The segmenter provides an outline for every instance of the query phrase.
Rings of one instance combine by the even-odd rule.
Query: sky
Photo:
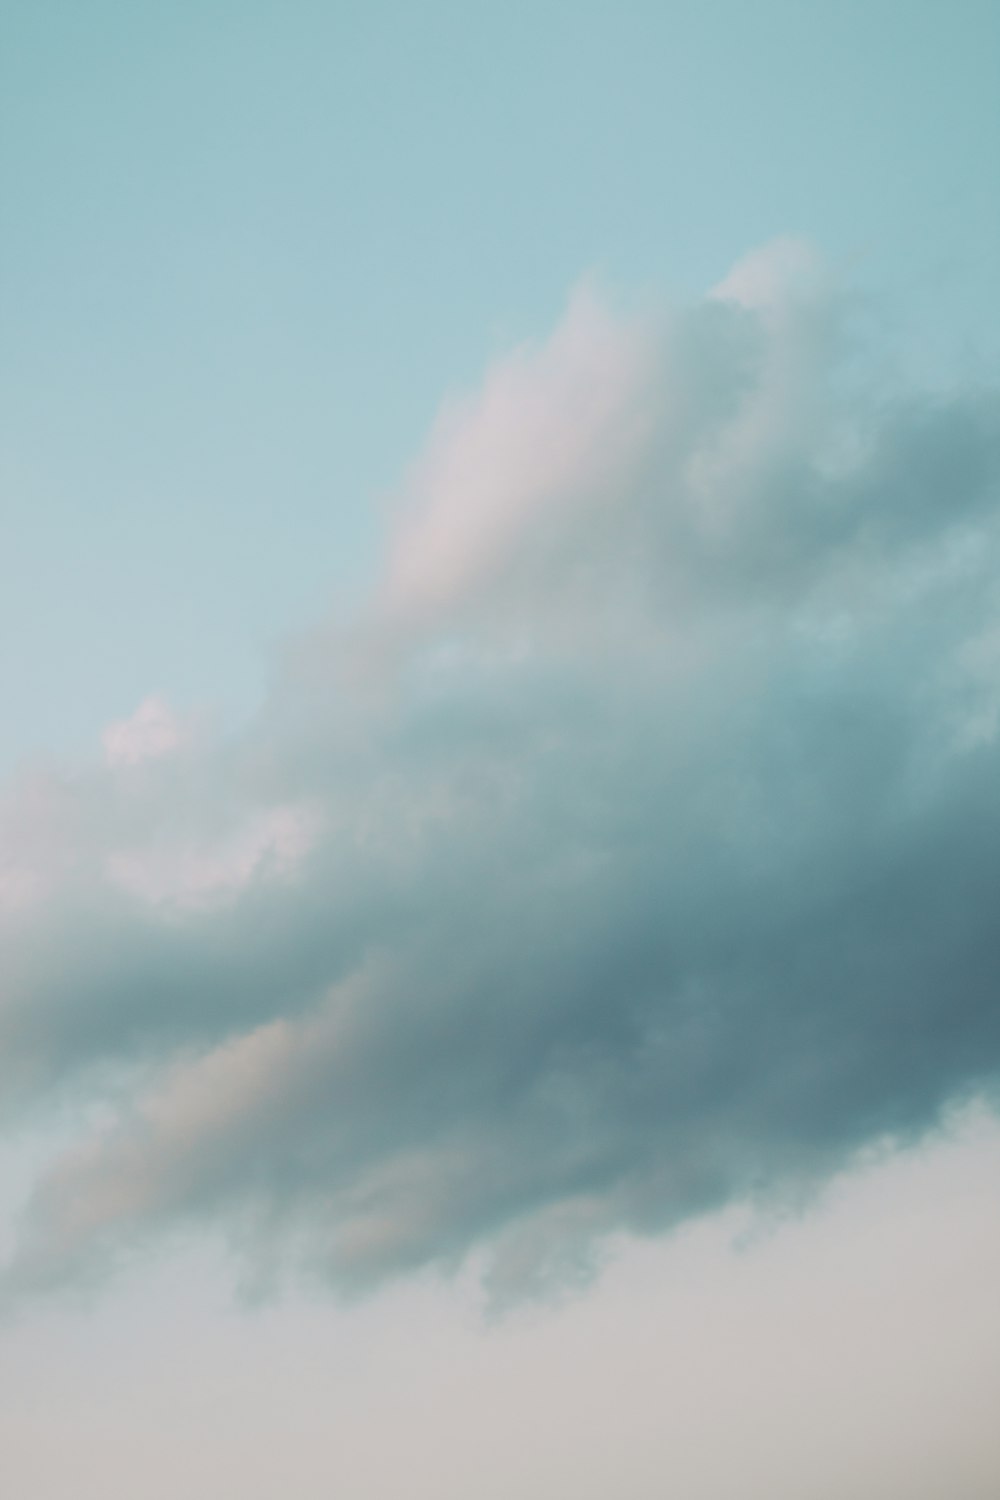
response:
[[[9,3],[0,7],[0,383],[0,1445],[12,1492],[43,1500],[171,1495],[490,1495],[795,1500],[989,1500],[999,1487],[1000,947],[995,929],[1000,735],[1000,11],[982,3],[520,4]]]

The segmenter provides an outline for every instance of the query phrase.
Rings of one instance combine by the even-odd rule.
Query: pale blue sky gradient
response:
[[[473,381],[490,357],[552,325],[576,279],[591,269],[623,296],[701,293],[750,247],[789,232],[811,238],[860,291],[871,291],[903,358],[929,378],[997,359],[1000,9],[989,3],[714,3],[498,5],[179,3],[166,6],[9,0],[0,23],[4,128],[0,145],[3,447],[0,453],[0,677],[4,707],[0,765],[30,752],[89,753],[101,725],[152,691],[238,715],[257,700],[271,644],[359,586],[371,563],[379,497],[397,483],[444,394]]]

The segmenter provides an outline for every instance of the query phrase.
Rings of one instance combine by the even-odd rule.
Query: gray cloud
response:
[[[114,732],[107,767],[35,776],[11,791],[3,817],[0,916],[5,932],[0,1098],[41,1119],[59,1098],[103,1102],[107,1121],[55,1159],[38,1179],[6,1279],[12,1294],[101,1268],[128,1245],[190,1225],[219,1224],[259,1268],[302,1262],[343,1289],[485,1248],[500,1292],[578,1271],[605,1234],[624,1227],[652,1233],[729,1199],[814,1184],[873,1139],[925,1130],[955,1095],[994,1087],[1000,1059],[1000,940],[997,936],[1000,420],[994,392],[933,396],[871,390],[845,360],[844,307],[819,270],[793,245],[752,258],[700,306],[669,318],[627,322],[584,293],[547,345],[519,351],[446,412],[409,479],[371,605],[294,647],[256,725],[238,741],[213,745],[173,727],[159,706]]]

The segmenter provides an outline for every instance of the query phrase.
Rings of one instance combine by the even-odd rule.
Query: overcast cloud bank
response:
[[[608,1232],[656,1232],[733,1199],[799,1191],[821,1181],[871,1141],[923,1132],[954,1099],[994,1089],[1000,1061],[998,878],[1000,674],[1000,409],[992,390],[931,395],[878,388],[850,356],[842,297],[806,250],[788,241],[752,256],[699,305],[667,316],[621,317],[585,287],[549,340],[502,360],[475,394],[447,405],[404,486],[369,604],[294,647],[254,727],[216,744],[154,697],[106,733],[103,766],[24,773],[0,808],[0,1101],[9,1121],[41,1120],[68,1100],[98,1123],[39,1174],[5,1278],[9,1297],[104,1269],[126,1248],[187,1226],[221,1225],[260,1274],[294,1262],[351,1291],[415,1267],[484,1252],[498,1296],[581,1273]]]

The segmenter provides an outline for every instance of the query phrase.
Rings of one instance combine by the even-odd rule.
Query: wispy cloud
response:
[[[881,389],[846,362],[842,300],[812,256],[788,242],[751,258],[699,305],[669,316],[622,319],[587,288],[548,341],[502,360],[474,395],[448,405],[403,490],[382,573],[361,613],[300,645],[251,730],[214,746],[184,735],[158,699],[107,732],[104,767],[35,775],[10,789],[0,819],[0,911],[4,948],[1,1085],[8,1109],[41,1108],[67,1090],[114,1101],[104,1128],[54,1161],[37,1182],[6,1279],[12,1293],[101,1268],[120,1247],[189,1223],[221,1223],[261,1266],[295,1259],[345,1288],[484,1248],[499,1293],[579,1271],[607,1231],[656,1231],[727,1200],[819,1181],[875,1136],[924,1130],[955,1095],[990,1084],[1000,1066],[996,641],[1000,627],[1000,431],[995,394],[968,389],[937,397]]]

